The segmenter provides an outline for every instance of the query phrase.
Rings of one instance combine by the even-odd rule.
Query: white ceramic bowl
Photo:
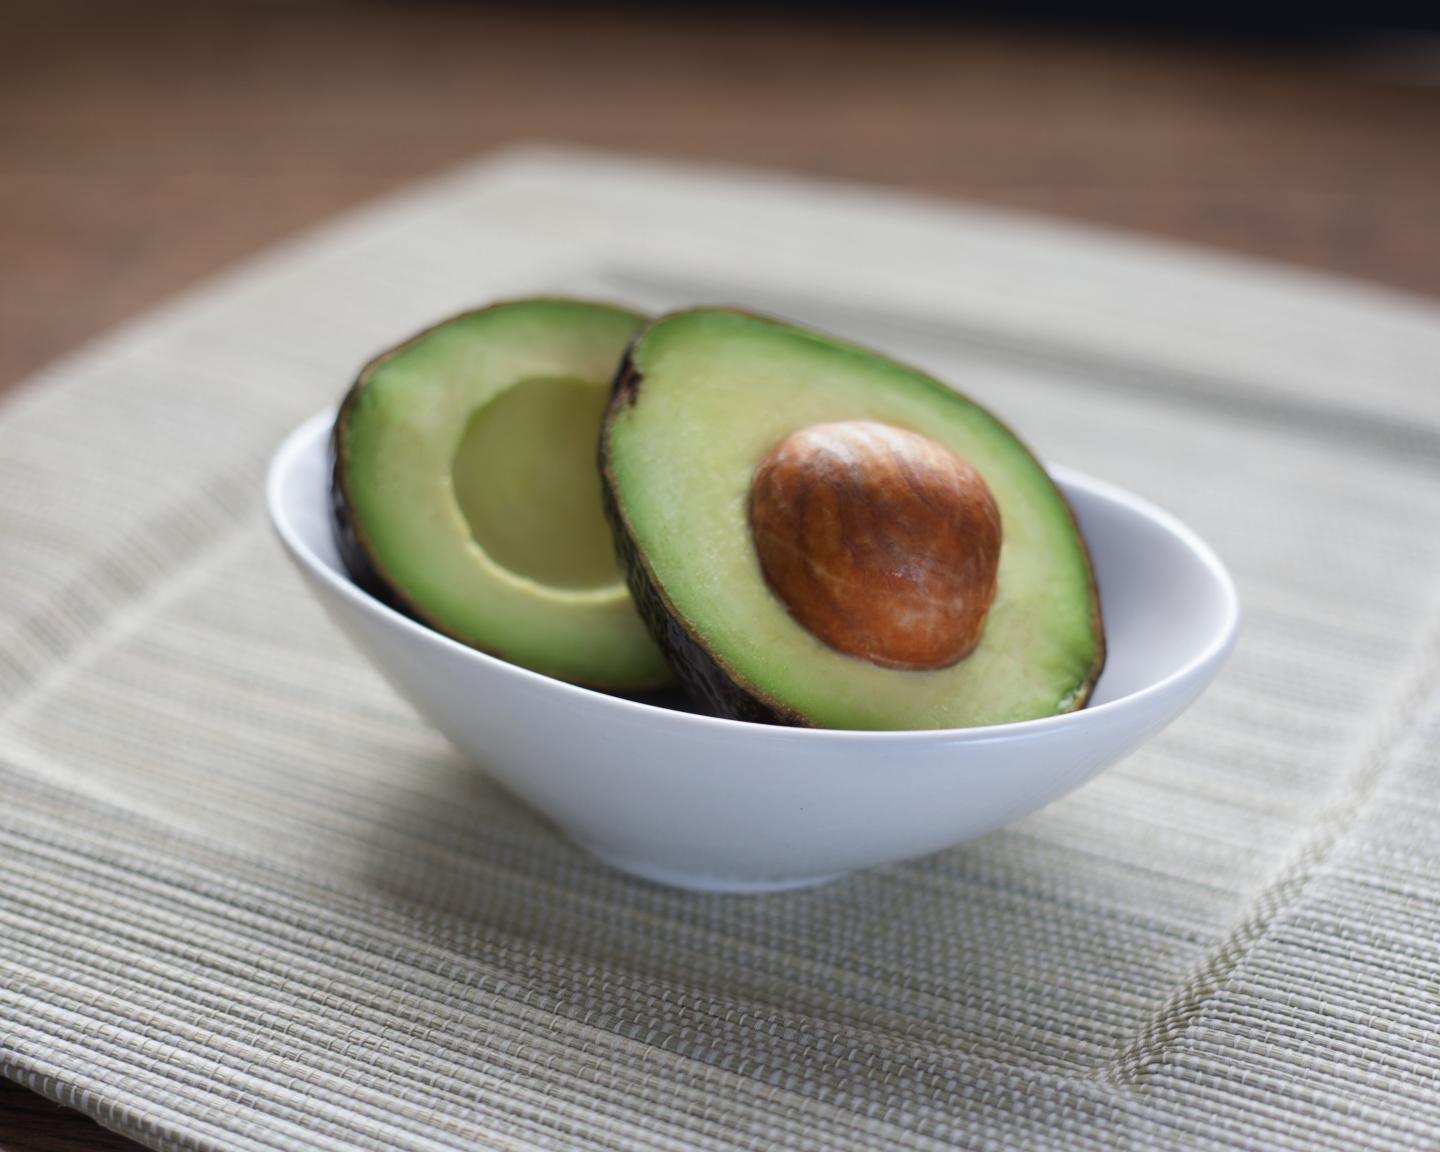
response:
[[[404,698],[469,758],[597,856],[619,869],[662,883],[707,890],[762,891],[817,883],[855,869],[935,851],[1006,825],[1061,796],[1142,744],[1180,715],[1216,675],[1232,647],[1240,614],[1235,587],[1219,559],[1198,537],[1169,515],[1120,489],[1066,470],[1054,469],[1087,537],[1097,572],[1108,641],[1108,662],[1089,708],[1057,717],[985,728],[883,733],[795,729],[734,722],[573,687],[467,648],[391,610],[351,583],[337,556],[328,519],[328,436],[333,413],[310,418],[285,441],[270,466],[267,491],[270,514],[287,551],[325,610]]]

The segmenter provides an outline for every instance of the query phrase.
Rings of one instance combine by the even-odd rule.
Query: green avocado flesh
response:
[[[1049,716],[1084,706],[1104,658],[1102,634],[1088,554],[1065,500],[1031,453],[987,411],[916,370],[812,333],[748,314],[702,309],[659,319],[636,339],[613,399],[603,441],[603,459],[616,531],[629,537],[627,552],[643,569],[631,586],[653,593],[652,629],[670,640],[672,660],[686,679],[684,652],[677,661],[673,649],[693,643],[708,657],[701,680],[719,674],[781,720],[821,727],[856,729],[923,729],[978,726]],[[829,648],[796,621],[766,583],[749,530],[748,497],[755,468],[780,441],[811,424],[853,420],[874,421],[921,433],[967,459],[988,484],[1000,511],[1003,534],[996,595],[978,647],[950,667],[921,671],[887,669]]]
[[[346,399],[335,430],[337,518],[347,520],[359,553],[380,586],[416,617],[469,645],[554,677],[605,688],[637,689],[662,685],[672,677],[629,597],[605,520],[594,454],[610,380],[641,318],[624,310],[577,302],[536,299],[500,305],[450,319],[371,364]]]

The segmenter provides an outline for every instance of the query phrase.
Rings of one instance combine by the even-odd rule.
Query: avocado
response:
[[[635,602],[685,687],[724,717],[761,722],[848,729],[958,728],[1033,719],[1084,707],[1104,663],[1103,629],[1088,551],[1067,502],[1032,453],[990,412],[929,376],[863,349],[764,317],[729,310],[699,309],[658,318],[635,337],[617,376],[602,431],[600,453],[606,508]]]
[[[637,691],[667,684],[671,674],[630,599],[604,516],[594,453],[613,373],[642,318],[619,308],[576,301],[537,299],[505,303],[455,316],[379,357],[364,367],[341,406],[333,431],[332,520],[342,559],[357,583],[411,616],[458,641],[546,675],[606,690]]]

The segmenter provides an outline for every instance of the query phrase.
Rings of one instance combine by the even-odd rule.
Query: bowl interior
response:
[[[268,495],[271,513],[282,533],[301,548],[308,562],[350,583],[349,578],[338,553],[330,522],[330,487],[331,471],[329,439],[335,413],[328,411],[314,416],[294,432],[277,454],[271,469]]]
[[[1069,500],[1089,545],[1096,573],[1106,630],[1107,660],[1090,707],[1116,702],[1177,675],[1224,649],[1235,629],[1239,609],[1234,588],[1221,562],[1194,533],[1163,511],[1118,488],[1060,467],[1051,471]],[[333,413],[318,414],[295,431],[276,456],[269,482],[270,511],[280,532],[303,562],[334,581],[350,584],[333,541],[329,519],[329,434]],[[391,610],[372,600],[375,611],[388,614]]]
[[[1237,596],[1228,575],[1209,547],[1173,517],[1121,490],[1057,469],[1053,474],[1071,502],[1090,549],[1101,600],[1107,647],[1106,665],[1091,700],[1092,707],[1125,698],[1179,673],[1227,642],[1233,634],[1238,613]]]

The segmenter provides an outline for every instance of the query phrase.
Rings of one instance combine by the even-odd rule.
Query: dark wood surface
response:
[[[14,1083],[0,1079],[0,1152],[137,1152],[140,1146],[101,1127],[80,1113],[66,1109]]]
[[[1440,60],[1417,49],[1261,50],[843,18],[677,15],[661,8],[621,15],[559,9],[508,12],[460,5],[45,4],[0,4],[0,391],[96,334],[278,239],[490,147],[536,139],[786,168],[1041,212],[1302,264],[1414,292],[1440,295]],[[0,1084],[0,1151],[133,1148],[80,1117],[12,1085]]]

